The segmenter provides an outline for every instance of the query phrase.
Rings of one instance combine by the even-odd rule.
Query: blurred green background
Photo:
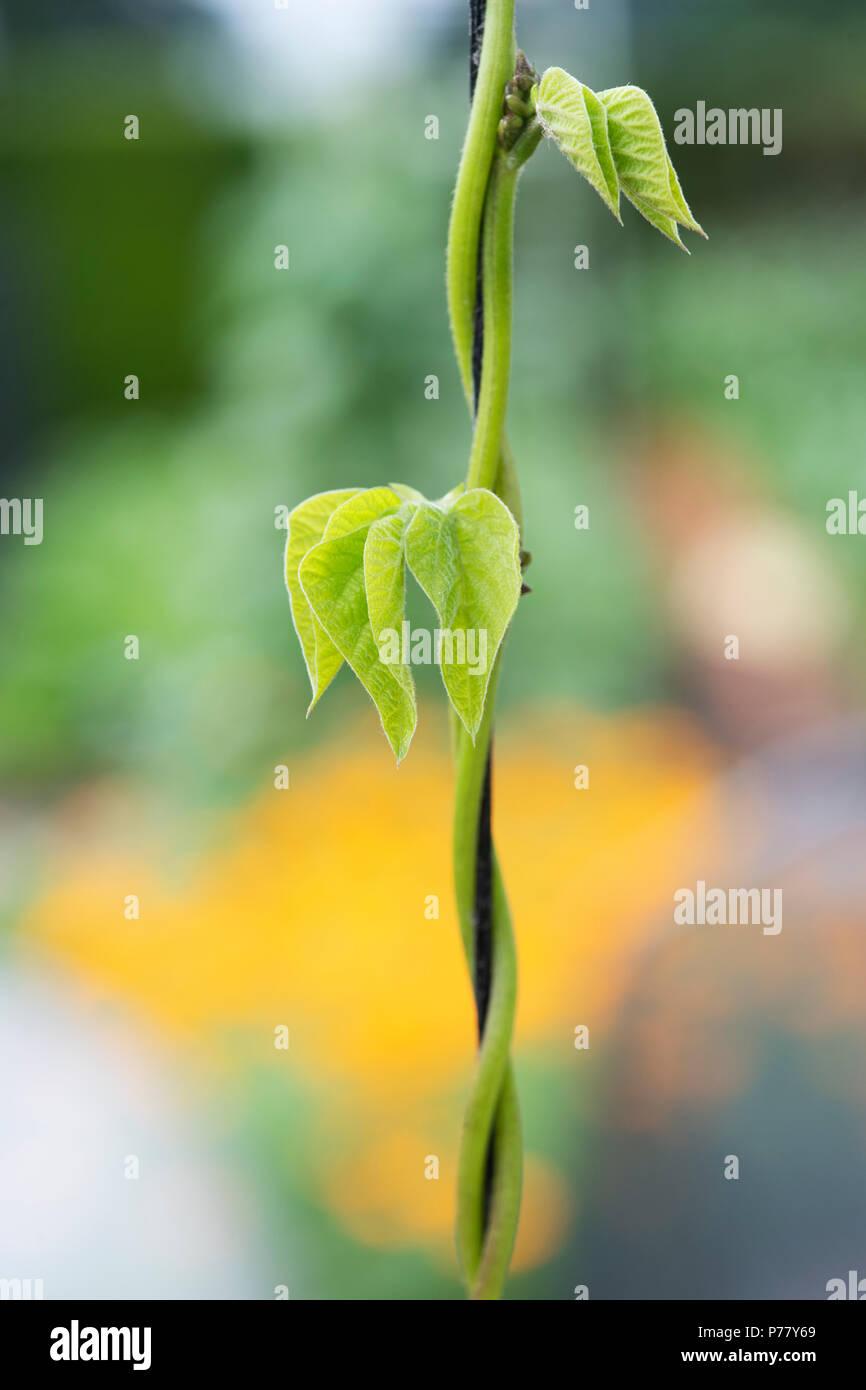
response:
[[[44,544],[0,538],[0,770],[9,1047],[36,1053],[15,1081],[3,1135],[15,1211],[0,1272],[46,1274],[50,1294],[269,1297],[283,1283],[298,1297],[456,1297],[447,1170],[436,1202],[406,1174],[440,1139],[454,1145],[471,1045],[468,997],[451,937],[429,1023],[457,1037],[412,1054],[412,1001],[396,996],[431,967],[400,904],[441,891],[446,941],[448,762],[437,672],[421,673],[421,732],[399,783],[361,691],[344,675],[308,724],[306,677],[290,626],[274,510],[325,488],[405,480],[436,497],[463,476],[470,438],[444,311],[444,251],[449,201],[467,113],[466,17],[462,3],[183,4],[0,5],[1,493],[45,498]],[[866,485],[864,464],[864,12],[853,0],[612,3],[577,12],[567,0],[518,0],[519,40],[538,69],[559,63],[597,89],[633,80],[651,92],[670,140],[680,106],[783,108],[784,151],[771,159],[755,147],[671,147],[687,198],[711,239],[683,257],[626,207],[621,229],[552,147],[544,146],[522,179],[517,231],[514,371],[508,425],[522,477],[532,592],[512,629],[502,685],[502,812],[528,980],[518,1051],[529,1151],[538,1158],[514,1296],[565,1299],[580,1282],[602,1297],[823,1297],[824,1281],[866,1259],[858,1176],[863,1160],[862,1022],[842,1001],[843,981],[866,983],[860,935],[864,662],[865,570],[858,538],[827,536],[825,503]],[[733,884],[792,875],[786,933],[754,943],[671,939],[669,891],[718,867]],[[62,1166],[70,1127],[51,1128],[57,1089],[97,1098],[101,1141],[69,1165],[68,1191],[16,1200],[16,1185],[44,1144]],[[120,1169],[138,1134],[165,1158],[152,1207],[132,1210]],[[342,1066],[316,1038],[379,994],[373,1039]],[[766,1115],[750,1197],[720,1181],[723,1155],[748,1148]],[[153,886],[134,949],[119,906],[141,880]],[[180,1263],[163,1238],[188,1188],[197,1193]],[[270,1035],[296,1016],[304,1046],[276,1065]],[[149,1072],[142,1078],[99,1040],[117,1026]],[[101,1236],[51,1221],[74,1193]],[[589,761],[595,788],[576,812],[571,768]],[[82,1059],[68,1081],[45,1018]],[[586,1060],[571,1047],[573,1025],[599,1018]],[[272,779],[278,763],[293,770],[286,815]],[[807,1116],[825,1137],[800,1165]],[[725,634],[741,635],[739,667],[721,659]],[[668,1268],[658,1270],[663,1233],[678,1232]],[[140,637],[140,661],[123,660],[125,635]],[[140,116],[140,140],[122,138],[126,114]],[[290,270],[274,270],[276,245],[290,247]],[[127,374],[140,377],[140,400],[123,398]],[[577,505],[590,506],[590,529],[574,530]],[[589,270],[573,268],[577,244],[590,247]],[[404,1125],[406,1094],[427,1107]]]

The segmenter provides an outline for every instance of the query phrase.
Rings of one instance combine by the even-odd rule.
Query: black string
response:
[[[483,1038],[489,1006],[492,970],[492,844],[491,821],[492,771],[492,740],[487,756],[477,830],[475,888],[473,922],[474,985],[479,1042]],[[481,243],[479,239],[473,324],[472,367],[474,408],[477,415],[481,381],[484,333],[483,312],[483,277]],[[474,97],[477,79],[486,10],[486,0],[469,0],[470,20],[470,99]],[[487,1149],[483,1203],[484,1225],[486,1230],[493,1185],[493,1133]]]
[[[480,390],[483,349],[483,280],[481,242],[479,238],[476,274],[476,292],[473,317],[472,371],[474,404],[477,413]],[[480,60],[487,0],[469,0],[470,18],[470,101],[474,98]]]
[[[479,1041],[483,1036],[489,1006],[492,968],[492,846],[491,823],[491,746],[487,758],[477,831],[473,940],[475,971],[474,985]],[[483,351],[483,279],[480,244],[479,245],[473,325],[472,367],[474,404],[477,411],[480,388]],[[470,18],[470,97],[474,96],[477,79],[487,0],[469,0]]]
[[[469,0],[470,20],[470,99],[473,98],[477,79],[486,10],[486,0]]]

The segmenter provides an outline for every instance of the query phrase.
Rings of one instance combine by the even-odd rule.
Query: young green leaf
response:
[[[309,604],[333,644],[358,677],[376,705],[384,731],[399,762],[407,753],[416,725],[416,704],[411,672],[405,665],[383,663],[373,628],[368,598],[367,546],[370,542],[369,572],[375,619],[385,627],[399,627],[402,611],[402,532],[416,504],[404,502],[391,488],[375,488],[350,498],[330,516],[322,540],[305,555],[299,567],[299,582]]]
[[[537,117],[546,135],[551,136],[558,146],[601,197],[617,219],[621,220],[619,212],[619,188],[607,128],[607,114],[604,106],[594,92],[560,68],[551,68],[545,72],[538,87],[534,92]]]
[[[406,501],[411,501],[420,503],[425,500],[422,493],[421,493],[409,485],[391,482],[388,486],[401,498]]]
[[[301,503],[290,513],[285,558],[285,574],[293,622],[298,635],[311,684],[312,696],[308,714],[336,674],[342,663],[342,657],[318,622],[302,590],[298,576],[299,565],[305,554],[322,539],[326,525],[337,508],[357,494],[358,489],[344,489],[320,493]]]
[[[669,157],[658,115],[648,93],[637,87],[629,85],[597,93],[607,112],[609,140],[618,179],[624,193],[646,219],[681,246],[676,223],[705,235],[688,207]]]
[[[519,534],[517,524],[506,506],[487,489],[471,489],[451,500],[419,506],[405,533],[406,562],[434,606],[449,645],[443,644],[440,667],[447,694],[473,741],[480,726],[494,660],[520,595]],[[458,659],[462,648],[464,660]]]
[[[376,520],[369,527],[364,552],[364,575],[370,623],[380,654],[385,630],[398,631],[403,618],[405,603],[405,556],[404,537],[407,524],[415,508],[415,504],[404,504],[399,510]]]
[[[324,540],[335,539],[360,527],[368,525],[378,518],[398,509],[402,504],[401,498],[387,485],[358,492],[333,511],[326,525],[323,536]]]
[[[679,210],[678,220],[680,224],[698,233],[707,240],[707,235],[692,214],[683,194],[676,172],[668,154],[667,159],[669,181],[672,197]]]
[[[657,212],[654,208],[637,197],[633,195],[629,198],[633,205],[645,219],[665,236],[676,244],[688,254],[691,254],[680,237],[677,223],[671,219]]]

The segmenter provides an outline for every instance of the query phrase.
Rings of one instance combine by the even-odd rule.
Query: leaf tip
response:
[[[476,744],[477,736],[483,714],[483,708],[476,716],[468,720],[459,709],[457,712],[474,748]],[[486,703],[486,691],[485,693],[485,705]]]
[[[396,766],[398,770],[408,754],[414,735],[416,726],[414,724],[412,730],[405,736],[396,742],[391,739],[390,735],[385,734],[395,756]]]

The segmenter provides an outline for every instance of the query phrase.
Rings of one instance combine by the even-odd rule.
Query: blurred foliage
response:
[[[37,43],[19,7],[13,5],[0,100],[0,176],[5,208],[0,238],[0,300],[17,325],[15,358],[4,358],[0,375],[6,427],[0,453],[0,471],[14,477],[50,431],[64,433],[72,420],[119,418],[124,404],[116,381],[135,371],[163,413],[183,407],[204,385],[197,349],[187,330],[200,289],[198,262],[201,225],[217,189],[242,172],[251,154],[249,140],[214,130],[172,80],[168,59],[179,36],[170,26],[90,28],[82,11],[75,27],[44,28]],[[128,112],[140,115],[142,136],[137,143],[123,139],[123,121]],[[215,40],[202,25],[202,52],[214,53]],[[154,18],[146,6],[123,15],[127,20]]]
[[[450,187],[464,113],[463,74],[452,65],[426,74],[420,102],[411,79],[381,91],[358,142],[321,123],[258,142],[211,127],[170,93],[155,34],[126,48],[117,30],[97,44],[73,40],[20,49],[3,99],[20,117],[0,122],[4,199],[16,210],[4,233],[4,266],[24,324],[18,373],[38,395],[18,400],[32,462],[27,489],[46,498],[46,543],[38,550],[4,546],[3,679],[0,714],[7,736],[0,772],[16,780],[78,776],[90,769],[130,768],[203,798],[240,792],[302,735],[303,674],[290,642],[273,509],[326,486],[367,485],[405,476],[433,496],[463,475],[469,429],[451,357],[441,280]],[[821,532],[823,500],[846,485],[859,440],[865,347],[856,306],[862,301],[861,210],[833,234],[833,258],[815,256],[832,231],[810,197],[793,221],[791,161],[804,159],[793,102],[783,156],[766,160],[757,149],[683,150],[685,190],[713,236],[689,261],[647,238],[636,216],[611,228],[547,147],[525,176],[519,217],[515,374],[510,427],[523,471],[532,592],[512,630],[503,692],[506,703],[547,691],[607,705],[662,693],[667,680],[664,625],[653,590],[653,538],[626,503],[620,424],[683,409],[748,444],[769,490]],[[711,7],[689,7],[689,27],[672,4],[672,28],[690,33],[687,68],[659,53],[638,19],[638,47],[671,105],[714,91]],[[742,100],[777,100],[764,76],[768,25],[801,52],[803,13],[738,6]],[[850,14],[837,7],[835,22],[820,25],[823,47],[848,63]],[[308,734],[323,733],[359,696],[338,686]],[[530,7],[527,25],[542,52],[552,45],[550,17]],[[123,113],[144,111],[140,142],[120,138]],[[723,401],[720,381],[735,369],[744,385],[738,404]],[[591,274],[574,272],[571,247],[592,243]],[[132,369],[141,376],[141,401],[124,402],[121,379]],[[444,112],[440,141],[422,139],[426,111]],[[587,54],[603,83],[612,59],[603,44]],[[121,659],[127,632],[142,638],[140,663]],[[291,271],[275,272],[272,248],[290,244]],[[591,531],[573,531],[576,504],[590,504]],[[427,374],[440,376],[441,400],[424,400]],[[562,349],[542,357],[534,347],[542,333]],[[739,184],[714,184],[722,163]],[[783,206],[772,209],[781,170]]]

